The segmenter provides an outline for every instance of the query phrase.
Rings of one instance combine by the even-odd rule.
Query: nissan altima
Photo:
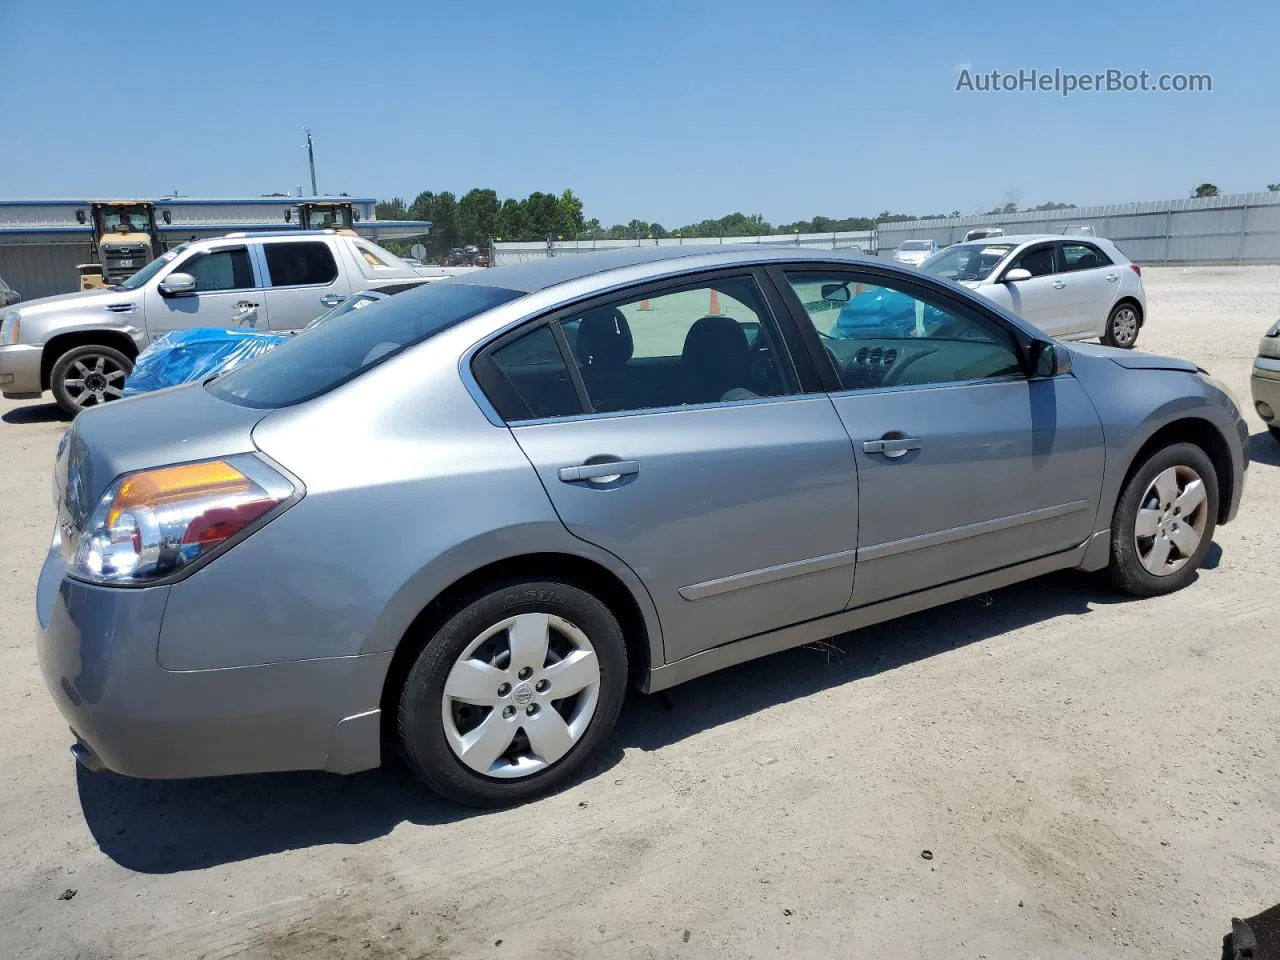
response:
[[[392,748],[428,786],[459,803],[495,806],[529,799],[566,783],[609,738],[629,683],[651,692],[763,655],[1060,569],[1096,571],[1139,598],[1190,585],[1219,525],[1234,518],[1243,492],[1246,426],[1230,392],[1192,362],[1093,345],[1066,345],[965,287],[892,262],[842,252],[749,247],[647,249],[563,257],[482,271],[425,286],[332,320],[231,373],[80,413],[59,446],[53,475],[57,520],[37,588],[37,646],[46,684],[73,731],[73,753],[87,768],[155,779],[316,768],[345,774],[378,766]],[[847,304],[875,292],[912,303],[908,325],[839,325]]]

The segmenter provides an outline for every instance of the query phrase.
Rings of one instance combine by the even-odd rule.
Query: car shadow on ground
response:
[[[1280,441],[1267,430],[1264,430],[1251,436],[1249,441],[1248,454],[1251,462],[1275,466],[1280,466]]]
[[[43,403],[17,407],[5,412],[0,418],[3,422],[14,425],[37,424],[56,422],[68,422],[72,419],[57,404],[49,403]]]
[[[484,813],[448,805],[419,786],[397,760],[379,770],[348,777],[317,773],[270,774],[185,781],[148,781],[76,770],[81,808],[93,837],[106,855],[125,868],[148,873],[181,872],[313,845],[360,842],[389,833],[398,823],[444,824]],[[1063,572],[734,667],[654,696],[632,694],[611,743],[580,777],[584,780],[599,776],[619,762],[626,748],[659,749],[695,733],[751,715],[756,712],[1009,632],[1036,621],[1087,614],[1095,606],[1126,601],[1095,578]],[[1215,566],[1219,552],[1216,544],[1206,567]]]

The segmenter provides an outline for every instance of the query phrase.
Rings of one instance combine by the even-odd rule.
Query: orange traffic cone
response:
[[[712,289],[710,293],[710,300],[708,314],[712,316],[720,316],[720,307],[718,295],[718,291]]]
[[[856,283],[855,285],[854,296],[856,297],[862,293],[862,283]]]
[[[647,298],[641,301],[638,309],[641,311],[650,311],[651,309],[650,302]]]

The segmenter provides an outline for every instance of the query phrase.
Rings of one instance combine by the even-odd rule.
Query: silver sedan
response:
[[[1106,573],[1118,588],[1145,597],[1191,584],[1219,525],[1235,517],[1244,484],[1246,424],[1227,389],[1190,362],[1088,345],[1064,345],[964,287],[882,260],[837,252],[749,247],[651,249],[561,257],[444,280],[346,314],[221,377],[80,413],[59,448],[55,465],[56,526],[37,586],[38,653],[49,691],[75,734],[73,751],[84,766],[140,777],[188,777],[293,769],[353,772],[379,765],[390,742],[424,783],[457,802],[489,806],[526,800],[566,783],[608,739],[630,683],[652,692],[749,659],[1067,567]],[[881,324],[852,308],[868,294],[911,307]]]

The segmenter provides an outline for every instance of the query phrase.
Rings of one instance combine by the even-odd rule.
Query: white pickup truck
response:
[[[171,331],[194,327],[247,327],[276,331],[294,331],[352,294],[405,279],[445,279],[431,268],[417,269],[367,239],[326,230],[233,234],[183,244],[163,254],[120,285],[104,290],[77,292],[24,302],[0,316],[0,390],[7,399],[38,399],[47,389],[67,412],[120,397],[134,359],[153,339]]]

